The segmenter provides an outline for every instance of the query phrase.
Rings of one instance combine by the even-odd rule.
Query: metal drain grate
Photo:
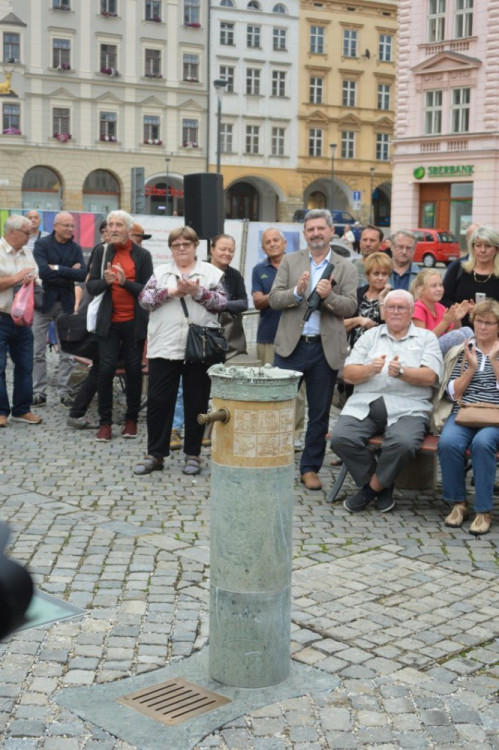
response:
[[[231,702],[231,700],[198,685],[181,678],[174,678],[168,681],[119,698],[118,702],[147,716],[171,726],[176,725]]]

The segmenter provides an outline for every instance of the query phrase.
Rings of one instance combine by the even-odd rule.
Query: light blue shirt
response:
[[[309,291],[307,293],[307,297],[308,297],[319,281],[324,270],[331,258],[331,250],[326,257],[318,264],[314,262],[312,255],[309,254],[310,262],[310,272]],[[313,312],[308,321],[305,323],[302,331],[303,335],[312,336],[320,334],[320,311],[318,310]],[[297,294],[296,286],[294,292],[296,299],[300,301],[304,298]]]

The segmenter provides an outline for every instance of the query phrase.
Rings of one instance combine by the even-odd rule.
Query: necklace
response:
[[[475,271],[473,271],[473,277],[475,282],[478,283],[483,283],[481,284],[488,282],[491,278],[493,274],[493,272],[489,273],[484,279],[478,279]],[[484,274],[478,274],[481,275],[486,275]]]

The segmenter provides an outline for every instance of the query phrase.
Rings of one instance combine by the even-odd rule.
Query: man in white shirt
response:
[[[41,217],[38,211],[34,209],[32,209],[27,212],[26,217],[31,222],[30,235],[26,244],[26,245],[30,251],[33,251],[36,240],[42,237],[47,235],[48,233],[40,229],[41,221]]]
[[[31,230],[31,222],[25,217],[13,214],[5,222],[4,235],[0,240],[0,428],[7,428],[9,421],[9,415],[12,414],[12,420],[31,425],[41,424],[42,419],[31,412],[33,393],[32,381],[33,359],[33,336],[31,327],[21,327],[16,325],[10,315],[15,288],[36,277],[37,267],[30,250],[25,246]],[[13,404],[11,410],[6,382],[7,353],[14,364]]]

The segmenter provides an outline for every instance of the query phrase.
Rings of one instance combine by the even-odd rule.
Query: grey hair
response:
[[[414,233],[410,230],[402,228],[398,230],[391,234],[392,242],[396,243],[396,238],[400,235],[407,238],[411,240],[413,244],[413,248],[416,244],[416,237]]]
[[[7,233],[14,230],[18,230],[22,229],[26,225],[31,229],[31,224],[30,220],[26,217],[21,215],[16,214],[12,214],[6,219],[4,227],[4,232]]]
[[[304,220],[304,224],[311,220],[320,219],[325,219],[329,227],[333,227],[334,225],[331,213],[328,209],[312,209],[305,214]]]
[[[123,210],[113,210],[108,214],[107,219],[107,224],[113,218],[120,219],[124,222],[126,227],[129,232],[134,222],[133,218],[130,214]]]
[[[286,242],[286,238],[282,231],[275,227],[269,227],[262,233],[262,237],[261,240],[263,244],[263,238],[265,234],[269,231],[276,231],[279,235],[282,241]]]
[[[384,304],[386,308],[386,306],[390,300],[397,296],[401,297],[409,303],[410,309],[412,313],[414,306],[414,299],[413,295],[409,292],[405,290],[401,289],[395,289],[388,292],[384,300]]]

